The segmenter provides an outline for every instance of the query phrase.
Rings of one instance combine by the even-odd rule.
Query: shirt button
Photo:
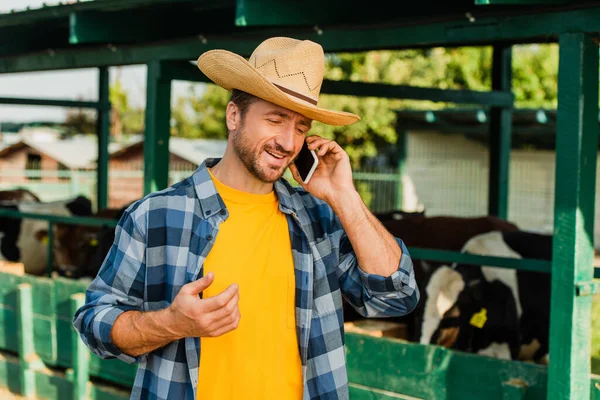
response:
[[[213,236],[209,234],[209,235],[206,236],[206,238],[208,241],[212,241],[213,240]]]
[[[220,215],[225,215],[226,214],[226,210],[225,209],[221,209],[220,211]]]

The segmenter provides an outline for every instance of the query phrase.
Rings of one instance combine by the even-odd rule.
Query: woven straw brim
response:
[[[224,50],[211,50],[201,55],[197,61],[198,68],[213,82],[227,90],[238,89],[246,92],[272,103],[296,112],[309,118],[329,125],[340,126],[350,125],[358,121],[360,117],[352,113],[328,110],[316,106],[287,94],[282,91],[269,81],[247,61],[242,57],[234,53]]]

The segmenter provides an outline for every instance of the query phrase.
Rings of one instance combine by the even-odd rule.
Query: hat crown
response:
[[[249,58],[249,63],[253,66],[269,81],[283,89],[294,92],[298,95],[306,97],[308,102],[317,103],[324,75],[324,64],[325,60],[323,48],[315,42],[284,37],[276,37],[265,40],[257,47]]]

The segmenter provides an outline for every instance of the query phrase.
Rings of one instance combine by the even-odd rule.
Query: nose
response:
[[[276,144],[283,150],[293,155],[294,149],[294,142],[295,128],[293,124],[288,124],[275,139]]]

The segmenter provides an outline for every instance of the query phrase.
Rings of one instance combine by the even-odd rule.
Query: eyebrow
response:
[[[292,118],[289,114],[279,110],[272,110],[268,112],[267,111],[266,115],[271,115],[280,117],[284,119],[289,120]],[[308,128],[312,127],[311,126],[311,122],[308,118],[303,118],[298,121],[298,124],[302,125]]]

